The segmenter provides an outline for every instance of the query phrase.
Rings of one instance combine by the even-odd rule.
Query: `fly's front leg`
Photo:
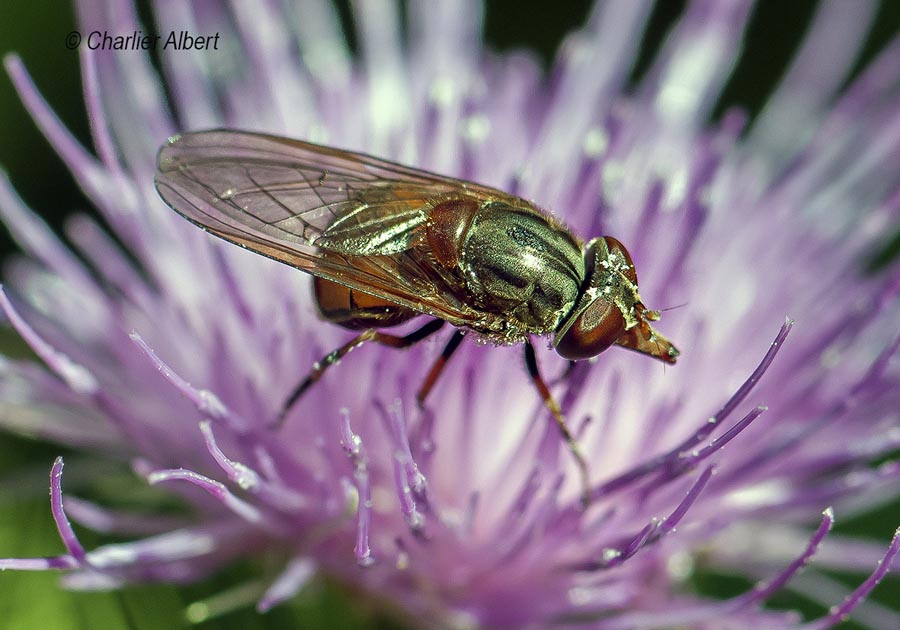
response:
[[[432,320],[420,328],[403,337],[382,333],[373,328],[368,329],[337,349],[331,352],[314,364],[312,371],[296,386],[285,402],[278,416],[276,426],[281,426],[290,410],[308,389],[321,378],[327,368],[337,363],[347,354],[355,348],[370,341],[386,346],[399,349],[409,347],[433,334],[443,326],[444,320]]]
[[[584,506],[588,505],[590,501],[589,475],[587,463],[566,423],[559,406],[553,397],[547,385],[541,376],[538,367],[534,348],[530,340],[525,340],[525,361],[529,374],[546,406],[551,413],[578,466],[582,490],[581,499]]]

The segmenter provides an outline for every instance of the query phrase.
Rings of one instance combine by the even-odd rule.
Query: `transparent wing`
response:
[[[179,214],[217,236],[310,273],[460,325],[478,320],[482,314],[456,299],[440,283],[438,276],[419,258],[405,254],[421,238],[430,208],[443,198],[512,199],[509,195],[486,187],[425,172],[365,155],[273,136],[228,130],[186,133],[173,138],[160,150],[155,183],[160,196]]]

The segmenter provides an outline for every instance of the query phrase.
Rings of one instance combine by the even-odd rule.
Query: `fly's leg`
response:
[[[386,346],[399,349],[409,347],[433,334],[443,326],[444,320],[432,320],[420,328],[407,335],[402,337],[379,332],[375,329],[368,329],[337,349],[333,351],[314,364],[312,371],[297,385],[285,402],[277,418],[276,426],[281,426],[290,410],[308,389],[321,378],[327,368],[339,362],[344,356],[357,347],[367,342],[373,342]]]
[[[590,502],[589,476],[587,463],[566,423],[559,406],[553,397],[547,385],[541,376],[538,367],[534,348],[530,340],[525,340],[525,360],[528,372],[534,383],[547,408],[551,413],[579,468],[582,490],[581,500],[583,506],[587,506]]]
[[[438,358],[432,366],[425,380],[417,393],[416,398],[418,404],[420,408],[424,406],[424,402],[450,358],[459,346],[462,341],[464,336],[458,329],[450,339]]]

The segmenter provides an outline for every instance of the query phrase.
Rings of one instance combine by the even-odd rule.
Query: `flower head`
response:
[[[857,25],[871,16],[863,3],[824,3],[793,65],[762,114],[750,127],[739,111],[710,122],[711,109],[738,55],[749,2],[692,2],[640,86],[624,89],[648,7],[628,0],[600,5],[563,46],[547,83],[531,57],[483,50],[476,3],[411,4],[408,42],[401,42],[399,16],[379,2],[354,5],[361,55],[350,55],[328,3],[311,1],[285,13],[242,2],[225,9],[159,2],[160,32],[186,28],[221,34],[218,52],[161,55],[170,99],[144,53],[80,50],[96,154],[79,145],[59,123],[14,56],[5,65],[29,110],[129,253],[87,217],[72,218],[68,232],[75,256],[19,201],[7,180],[0,183],[0,212],[26,253],[10,269],[0,306],[43,363],[5,361],[0,420],[9,428],[120,460],[148,482],[168,488],[192,508],[182,519],[145,519],[143,539],[85,550],[67,518],[104,531],[134,534],[134,517],[61,494],[61,459],[51,469],[52,510],[67,552],[53,559],[0,560],[1,568],[64,569],[70,587],[99,588],[146,580],[195,581],[235,558],[278,553],[284,567],[257,604],[262,611],[294,595],[317,572],[331,573],[396,602],[422,625],[448,628],[719,628],[726,617],[739,627],[797,628],[797,616],[759,608],[813,558],[840,509],[861,510],[894,495],[900,466],[883,459],[900,445],[897,410],[900,397],[898,269],[866,274],[865,257],[896,223],[900,201],[900,42],[895,42],[842,94],[835,97],[863,34]],[[518,349],[464,344],[421,411],[414,394],[441,345],[423,343],[403,353],[365,345],[313,386],[278,431],[271,428],[287,395],[315,361],[347,340],[346,332],[317,320],[306,275],[209,237],[167,209],[152,189],[156,150],[180,130],[213,127],[255,129],[370,153],[507,190],[555,211],[582,238],[609,233],[627,245],[638,268],[645,303],[683,307],[665,312],[660,327],[683,350],[678,365],[668,369],[635,354],[611,350],[593,364],[583,362],[553,388],[590,464],[591,505],[581,507],[577,469],[519,363]],[[873,571],[869,579],[810,628],[828,628],[860,604],[900,553],[900,537],[885,549],[831,537],[821,565]],[[698,560],[762,581],[735,599],[710,603],[684,588],[684,577]],[[139,26],[127,6],[84,3],[79,8],[84,29],[130,32]],[[549,350],[538,357],[549,374],[555,365]]]

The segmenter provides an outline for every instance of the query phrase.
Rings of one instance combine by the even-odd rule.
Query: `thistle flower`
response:
[[[83,215],[67,225],[73,253],[22,204],[5,178],[0,185],[0,211],[25,253],[9,266],[0,306],[42,362],[4,361],[0,420],[7,428],[118,461],[179,497],[187,508],[182,518],[139,516],[61,493],[62,459],[51,470],[51,508],[66,551],[57,557],[1,560],[0,568],[65,570],[64,584],[74,588],[108,588],[139,581],[192,582],[238,558],[277,556],[284,561],[256,606],[264,611],[296,594],[317,573],[330,574],[399,605],[420,627],[465,628],[828,628],[854,610],[873,628],[898,624],[898,615],[864,600],[900,553],[900,535],[884,546],[827,534],[838,515],[860,512],[895,497],[900,466],[888,456],[898,448],[900,269],[865,274],[865,258],[896,224],[900,205],[900,42],[895,41],[839,96],[872,14],[871,3],[824,2],[795,60],[760,117],[749,127],[740,111],[710,121],[712,107],[737,58],[750,3],[693,1],[640,85],[628,93],[624,86],[649,9],[643,2],[601,4],[563,46],[547,83],[528,54],[494,54],[481,47],[478,3],[411,4],[406,43],[397,13],[378,1],[354,5],[361,55],[350,55],[328,3],[310,0],[288,11],[235,2],[230,9],[162,2],[155,7],[161,31],[220,32],[220,51],[161,55],[169,99],[144,52],[79,50],[95,152],[77,144],[43,101],[18,57],[5,64],[27,108],[115,233],[118,243]],[[518,362],[518,350],[465,344],[421,412],[414,393],[440,346],[428,343],[404,353],[365,346],[313,387],[280,430],[270,428],[286,396],[314,361],[346,340],[346,333],[317,321],[305,275],[210,238],[167,209],[152,190],[156,149],[178,130],[218,126],[261,130],[371,153],[515,192],[552,210],[583,237],[608,233],[626,243],[636,262],[647,304],[687,306],[666,312],[661,327],[684,351],[677,366],[665,370],[636,355],[612,351],[553,386],[591,464],[591,505],[581,509],[577,470]],[[815,597],[829,585],[823,567],[872,572],[855,590],[825,597],[830,613],[805,625],[796,615],[760,607],[785,584]],[[692,593],[684,580],[697,563],[760,581],[732,600],[710,601]],[[119,1],[78,5],[82,29],[127,33],[141,28],[133,11]],[[134,540],[86,550],[67,520]]]

